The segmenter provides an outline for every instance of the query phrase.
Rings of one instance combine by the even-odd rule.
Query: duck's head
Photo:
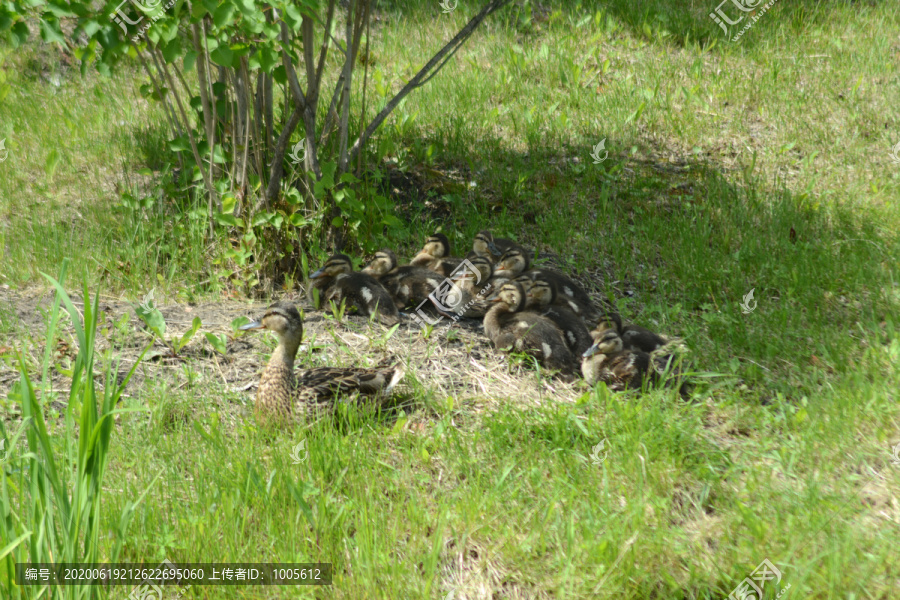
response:
[[[251,330],[266,329],[274,332],[282,343],[293,343],[297,346],[302,338],[302,319],[300,314],[292,303],[284,301],[270,305],[262,317],[239,327],[240,330]]]
[[[467,260],[477,272],[477,274],[470,269],[465,269],[458,275],[453,278],[454,281],[472,281],[478,283],[484,282],[492,276],[493,272],[493,267],[489,259],[481,256],[477,256]]]
[[[547,280],[540,278],[536,278],[532,283],[530,288],[527,293],[528,300],[540,307],[547,307],[555,301],[557,293],[555,287]]]
[[[494,238],[492,233],[488,230],[482,230],[476,234],[473,243],[473,250],[477,255],[485,257],[492,257],[499,256],[502,254],[498,248],[494,245]]]
[[[425,244],[417,256],[426,255],[436,258],[442,258],[450,255],[450,242],[446,235],[440,233],[436,233],[427,239]]]
[[[517,312],[523,309],[525,305],[525,294],[520,284],[511,281],[503,284],[496,296],[490,301],[507,305],[510,312]]]
[[[530,262],[528,255],[521,249],[514,248],[509,250],[501,256],[494,271],[494,276],[501,276],[513,278],[517,276],[528,269]]]
[[[623,341],[615,330],[608,330],[597,338],[595,338],[595,343],[587,350],[583,353],[583,357],[590,357],[596,354],[602,354],[607,355],[622,351],[623,347]]]
[[[600,319],[597,325],[591,333],[592,336],[595,340],[599,338],[608,331],[620,332],[622,328],[621,316],[614,312],[606,312]]]
[[[319,269],[310,275],[310,279],[314,279],[325,276],[332,277],[346,273],[351,273],[353,270],[352,262],[349,257],[343,254],[335,254],[327,260],[325,264]]]
[[[379,277],[384,275],[395,269],[397,265],[397,258],[395,253],[388,249],[377,251],[372,261],[361,271],[364,273],[375,277]]]

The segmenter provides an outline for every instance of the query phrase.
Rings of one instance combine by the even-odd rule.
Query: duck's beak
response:
[[[243,325],[238,327],[239,330],[250,330],[263,329],[265,328],[261,321],[255,320]]]
[[[313,273],[308,277],[311,279],[315,279],[324,275],[324,267],[319,269]]]
[[[599,351],[599,343],[596,343],[593,345],[582,354],[583,357],[590,357],[598,353]]]

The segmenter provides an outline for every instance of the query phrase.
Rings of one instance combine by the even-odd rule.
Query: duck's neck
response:
[[[491,340],[499,334],[501,327],[501,317],[511,311],[509,305],[503,302],[499,302],[488,310],[483,321],[485,333]]]
[[[295,357],[299,346],[300,340],[286,340],[282,339],[272,354],[262,375],[258,393],[258,403],[268,402],[267,398],[274,398],[278,401],[292,397],[295,384],[295,379],[293,370]]]

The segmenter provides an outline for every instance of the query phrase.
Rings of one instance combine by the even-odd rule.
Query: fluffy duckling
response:
[[[455,314],[450,315],[455,321],[461,317],[472,318],[483,318],[491,306],[488,297],[496,290],[495,283],[492,277],[492,265],[486,257],[473,257],[470,262],[476,273],[467,268],[459,272],[452,280],[459,293],[459,301],[456,305]]]
[[[621,337],[626,349],[636,349],[644,352],[651,353],[665,346],[669,341],[647,328],[632,324],[621,327],[620,332]]]
[[[596,327],[591,334],[597,340],[606,330],[614,330],[622,340],[624,348],[630,350],[637,350],[648,353],[654,352],[667,345],[669,341],[648,329],[634,324],[624,325],[618,313],[611,312],[603,315]]]
[[[263,417],[317,416],[332,409],[337,396],[357,392],[362,395],[387,395],[405,374],[399,364],[388,368],[337,368],[325,367],[308,369],[295,377],[294,364],[297,351],[302,340],[302,318],[294,306],[286,301],[270,305],[262,318],[240,327],[243,330],[267,329],[275,333],[278,338],[278,344],[262,374],[255,402],[255,411]]]
[[[410,261],[410,265],[422,267],[429,269],[446,277],[450,275],[459,265],[463,259],[451,256],[449,239],[443,233],[436,233],[427,239],[423,249]]]
[[[411,302],[421,302],[441,285],[442,279],[433,271],[426,268],[412,265],[398,266],[396,254],[387,248],[375,253],[375,258],[361,272],[377,279],[384,287],[391,296],[398,308],[401,309]]]
[[[562,335],[552,321],[532,312],[520,312],[525,306],[525,295],[520,284],[507,282],[501,288],[493,306],[484,317],[485,332],[496,349],[522,351],[534,357],[546,367],[559,370],[569,375],[577,370],[577,362],[563,339]]]
[[[554,322],[563,334],[563,338],[575,356],[581,356],[593,343],[590,333],[580,317],[564,306],[556,304],[557,292],[553,284],[540,276],[535,278],[526,294],[527,300],[526,306],[535,309],[538,313]]]
[[[651,354],[639,350],[626,348],[619,334],[613,329],[608,329],[601,334],[594,336],[595,342],[583,355],[582,373],[586,381],[592,385],[598,381],[604,381],[611,390],[640,389],[646,385],[657,385],[665,379],[664,384],[676,383],[683,398],[690,395],[690,383],[682,379],[682,372],[676,364],[677,356],[670,354]]]
[[[310,290],[318,289],[321,294],[324,288],[324,298],[338,304],[345,299],[348,305],[356,307],[361,314],[367,316],[376,315],[381,323],[388,326],[396,325],[400,321],[398,309],[387,290],[374,278],[367,274],[353,271],[351,259],[343,254],[336,254],[328,259],[323,267],[310,275],[310,279],[315,280],[324,279],[323,283],[314,283]]]
[[[588,350],[583,353],[582,373],[588,384],[592,385],[599,381],[605,382],[611,391],[619,391],[630,389],[640,389],[645,383],[653,383],[656,379],[656,372],[651,366],[651,357],[646,352],[626,350],[617,331],[610,329],[604,332]]]
[[[517,243],[511,240],[503,238],[495,238],[489,230],[483,230],[477,233],[473,242],[473,251],[475,255],[487,258],[493,262],[497,261],[505,252],[514,248],[519,247]]]
[[[532,280],[539,277],[552,284],[557,289],[557,298],[556,303],[567,308],[588,323],[594,324],[602,318],[604,312],[596,308],[588,295],[581,286],[568,277],[557,271],[546,268],[530,268],[530,258],[527,252],[520,248],[513,248],[505,253],[499,260],[495,269],[495,275],[517,279],[522,276],[527,276]]]

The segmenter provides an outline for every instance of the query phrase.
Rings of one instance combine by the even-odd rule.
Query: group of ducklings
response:
[[[451,256],[449,239],[441,232],[429,237],[421,251],[406,265],[399,265],[395,252],[381,249],[362,271],[354,271],[350,257],[337,253],[310,276],[309,297],[317,307],[325,301],[348,305],[390,327],[400,322],[405,308],[430,301],[437,312],[450,317],[447,307],[434,299],[453,291],[456,306],[463,306],[454,317],[483,319],[485,333],[497,350],[525,352],[544,366],[570,378],[579,371],[590,385],[602,380],[613,391],[640,388],[679,379],[668,340],[646,328],[624,322],[608,303],[598,308],[579,284],[559,271],[530,265],[533,253],[512,240],[494,237],[487,229],[476,234],[471,251],[463,258]],[[298,378],[293,375],[293,362],[302,337],[302,319],[292,304],[282,302],[272,305],[261,320],[245,325],[245,329],[267,328],[277,333],[280,342],[261,378],[256,405],[281,411],[298,402],[304,411],[317,410],[337,394],[355,391],[365,394],[389,391],[404,374],[399,365],[368,369],[317,368],[306,371]]]

